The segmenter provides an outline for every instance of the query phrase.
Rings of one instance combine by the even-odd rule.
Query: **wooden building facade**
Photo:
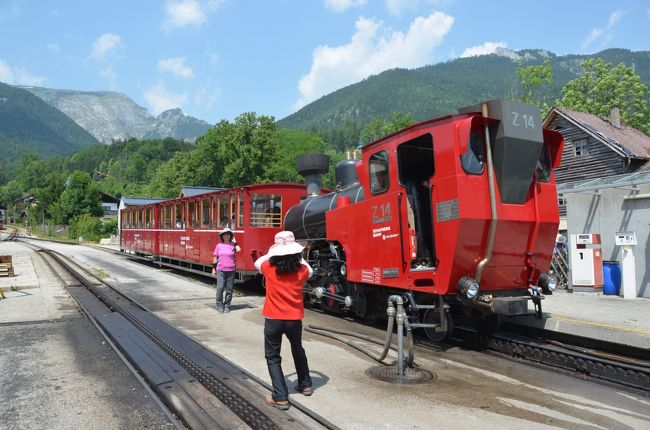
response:
[[[565,143],[560,167],[555,170],[557,184],[592,179],[596,179],[643,170],[650,170],[650,137],[635,129],[621,122],[617,107],[612,108],[609,117],[574,111],[556,107],[549,112],[544,121],[544,127],[560,132],[564,137]],[[563,199],[560,195],[560,213],[562,217],[566,216],[566,207]]]

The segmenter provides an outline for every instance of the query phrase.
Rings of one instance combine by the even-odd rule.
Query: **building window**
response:
[[[577,157],[584,157],[588,155],[589,153],[588,148],[588,144],[586,139],[581,139],[573,142],[574,156]]]

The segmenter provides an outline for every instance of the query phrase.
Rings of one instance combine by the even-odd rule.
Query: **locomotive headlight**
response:
[[[474,299],[478,295],[480,288],[479,282],[470,277],[466,276],[460,279],[458,283],[458,288],[460,292],[470,299]]]
[[[347,271],[345,263],[344,265],[343,263],[340,267],[340,273],[342,276],[346,276]]]
[[[542,290],[545,294],[551,294],[556,288],[558,284],[558,280],[557,276],[551,271],[550,272],[541,274],[538,280],[538,283]]]

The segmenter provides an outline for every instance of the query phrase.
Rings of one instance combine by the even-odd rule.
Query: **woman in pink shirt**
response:
[[[222,242],[217,244],[213,253],[214,257],[213,262],[215,269],[215,275],[217,280],[216,297],[216,305],[218,313],[230,312],[229,307],[231,303],[233,294],[236,264],[235,264],[236,252],[241,250],[237,243],[234,239],[232,230],[226,226],[219,235]],[[224,298],[224,289],[225,291],[225,301]]]

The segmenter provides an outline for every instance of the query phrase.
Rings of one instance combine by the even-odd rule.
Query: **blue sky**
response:
[[[308,103],[335,90],[392,67],[414,68],[463,56],[493,52],[497,49],[546,49],[559,55],[593,53],[611,47],[650,51],[650,1],[566,1],[374,0],[126,0],[0,0],[0,82],[89,91],[108,90],[123,92],[155,114],[173,107],[212,123],[250,111],[282,118]]]

